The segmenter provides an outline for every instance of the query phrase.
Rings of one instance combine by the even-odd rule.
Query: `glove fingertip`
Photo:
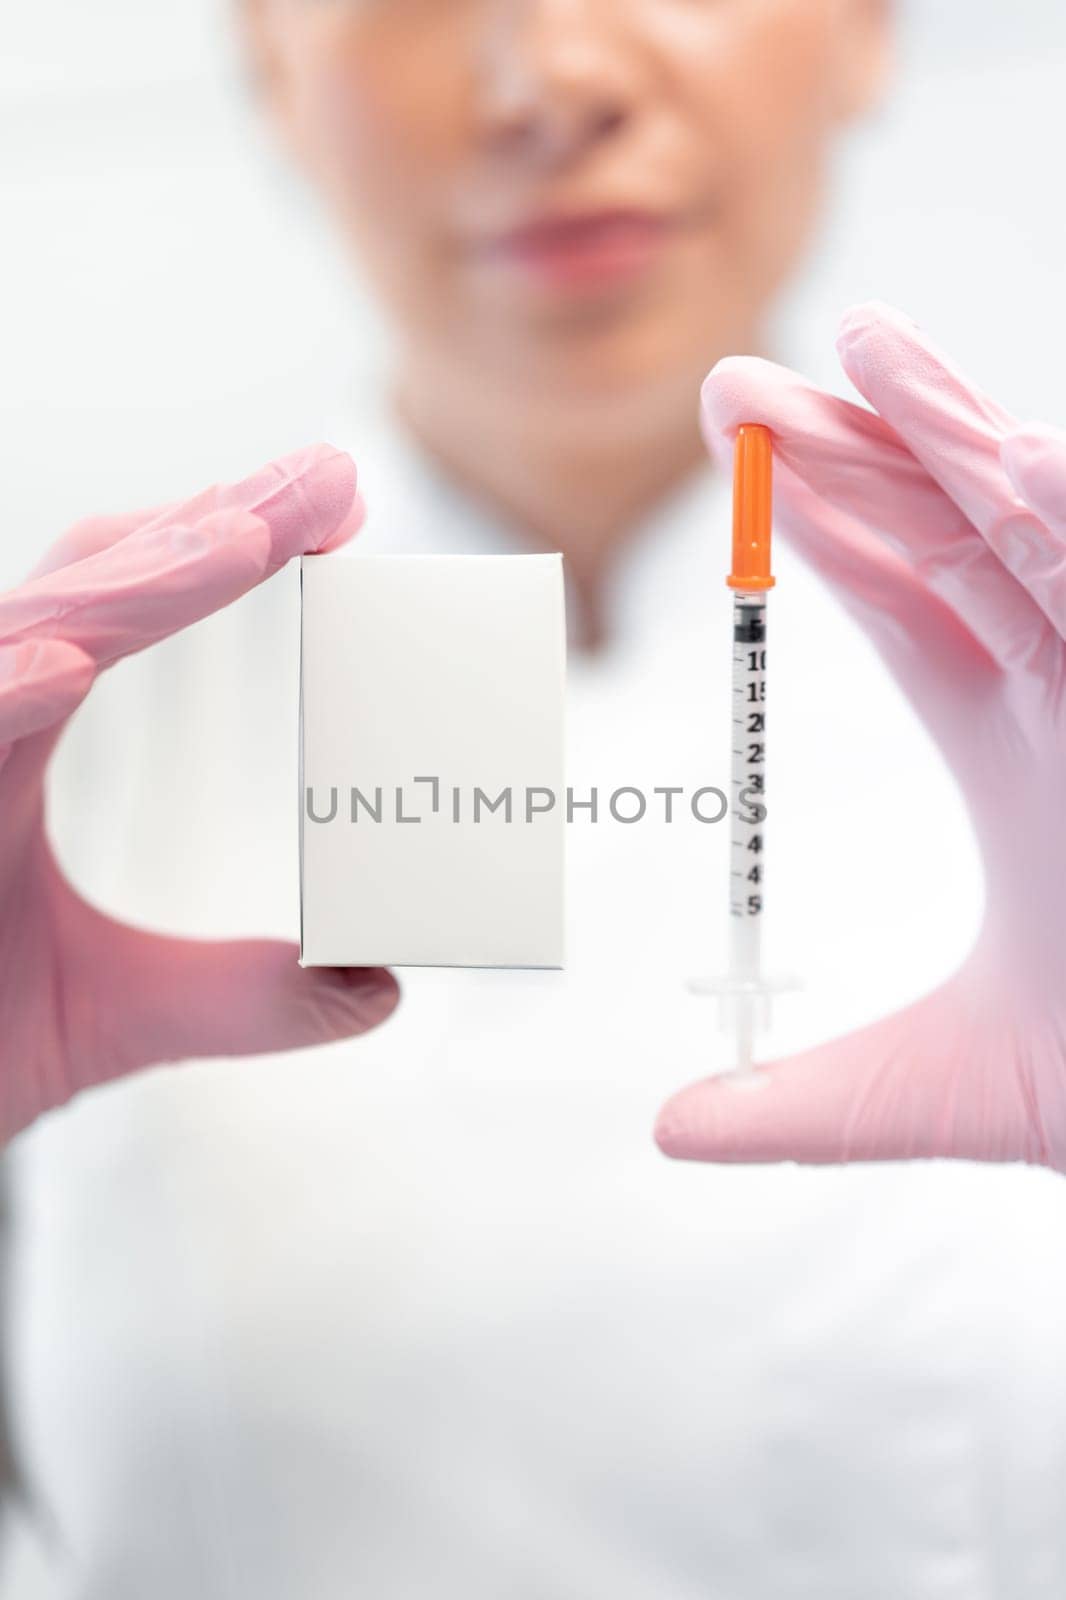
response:
[[[751,1158],[748,1143],[750,1107],[746,1100],[747,1095],[765,1093],[771,1084],[760,1071],[747,1073],[730,1073],[702,1080],[681,1090],[663,1105],[655,1124],[654,1138],[661,1152],[672,1159],[711,1161],[737,1161]]]
[[[692,1131],[689,1120],[680,1104],[683,1097],[679,1095],[674,1097],[662,1107],[656,1120],[653,1132],[654,1141],[662,1154],[672,1159],[693,1159],[692,1140]]]
[[[882,343],[898,334],[910,336],[920,333],[919,325],[899,309],[884,301],[873,299],[848,307],[839,321],[835,341],[835,348],[842,359],[854,353],[867,342]]]
[[[705,431],[720,435],[731,441],[742,424],[764,420],[768,400],[783,383],[795,380],[793,375],[760,357],[743,355],[732,355],[720,359],[707,375],[701,387],[701,415]]]
[[[318,548],[315,554],[327,554],[349,543],[364,525],[367,514],[365,502],[361,494],[357,492],[348,513],[334,533],[328,536]]]
[[[362,502],[357,493],[357,470],[349,454],[323,444],[275,465],[277,486],[257,500],[254,509],[269,526],[274,546],[273,559],[278,565],[298,554],[312,554],[343,541],[355,532],[362,517]]]

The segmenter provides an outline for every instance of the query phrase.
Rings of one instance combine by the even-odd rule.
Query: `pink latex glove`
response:
[[[383,1021],[397,1003],[398,986],[385,970],[300,969],[295,945],[275,940],[202,941],[168,936],[129,926],[88,905],[61,874],[46,837],[42,786],[46,764],[63,725],[105,668],[230,604],[298,554],[328,550],[350,539],[363,519],[354,466],[349,457],[323,446],[288,457],[235,486],[213,488],[181,505],[122,518],[100,518],[79,524],[56,543],[25,585],[0,596],[0,1136],[10,1136],[78,1091],[161,1061],[284,1050],[358,1034]]]
[[[1066,1171],[1066,436],[1041,427],[1023,427],[966,381],[909,320],[876,304],[849,313],[837,341],[843,368],[876,414],[825,394],[789,372],[755,359],[729,359],[714,369],[703,388],[704,433],[721,454],[743,420],[768,424],[776,440],[778,524],[868,633],[946,757],[968,804],[983,858],[987,890],[983,929],[971,956],[949,981],[905,1010],[799,1056],[767,1065],[751,1087],[727,1077],[697,1083],[668,1101],[657,1124],[657,1142],[671,1156],[710,1161],[834,1162],[940,1156],[1039,1163]]]

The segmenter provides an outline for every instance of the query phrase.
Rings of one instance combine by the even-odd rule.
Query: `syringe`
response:
[[[769,1025],[771,993],[794,986],[791,981],[769,981],[762,971],[762,924],[764,904],[766,794],[767,642],[767,597],[776,580],[771,574],[772,493],[772,444],[769,430],[757,424],[740,426],[735,444],[732,569],[726,581],[734,593],[733,609],[729,895],[730,931],[727,975],[697,984],[698,991],[719,995],[723,1022],[736,1037],[736,1071],[747,1072],[752,1069],[756,1034]]]

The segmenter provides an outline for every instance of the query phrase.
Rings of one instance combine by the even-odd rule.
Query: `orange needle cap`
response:
[[[761,425],[743,424],[736,436],[734,463],[733,539],[732,570],[727,580],[729,586],[737,590],[760,591],[774,586],[775,580],[771,573],[772,486],[772,446],[770,430]]]

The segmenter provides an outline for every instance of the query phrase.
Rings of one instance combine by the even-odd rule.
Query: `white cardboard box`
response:
[[[561,556],[551,555],[365,557],[348,553],[301,559],[300,830],[301,965],[562,966],[564,958],[564,849],[566,814],[564,763],[565,626]]]

